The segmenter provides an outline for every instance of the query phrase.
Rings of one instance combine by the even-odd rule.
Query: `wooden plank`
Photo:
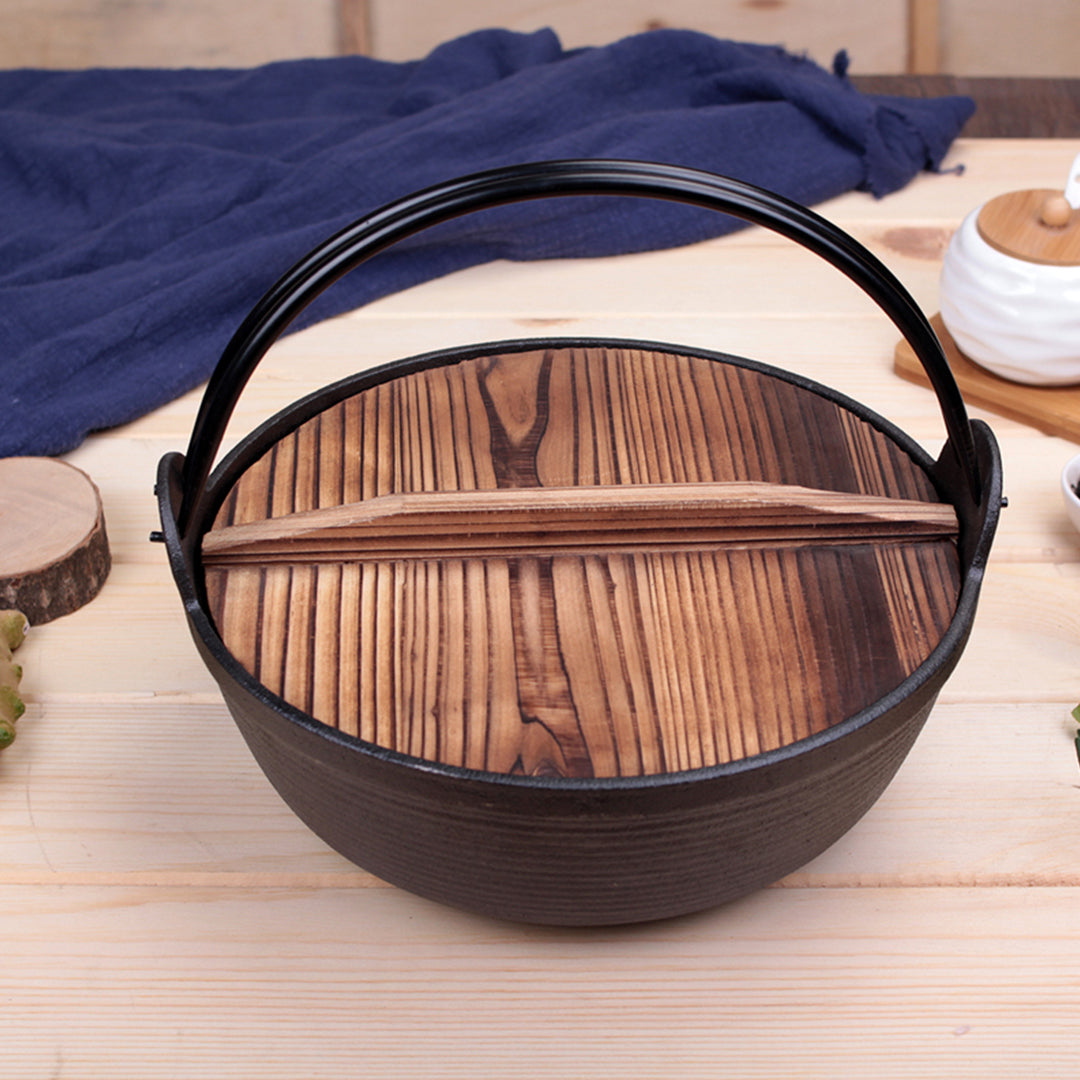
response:
[[[216,686],[202,662],[188,634],[183,613],[168,568],[160,561],[163,548],[146,544],[159,554],[157,562],[133,563],[116,560],[104,587],[91,604],[45,626],[33,628],[19,653],[26,672],[22,686],[28,698],[47,686],[58,692],[94,695],[118,691],[138,695],[181,693],[216,693]],[[45,683],[36,682],[33,672],[45,673]]]
[[[915,74],[933,74],[940,71],[941,38],[939,0],[909,0],[908,12],[909,16],[908,31],[908,59],[907,72]]]
[[[1072,139],[1080,137],[1080,79],[1067,77],[1051,78],[1040,72],[1027,78],[1003,77],[997,73],[980,76],[959,74],[885,75],[854,75],[852,80],[857,89],[869,93],[915,97],[937,97],[957,94],[970,97],[976,102],[976,112],[963,129],[964,138],[1045,138]]]
[[[249,0],[223,7],[212,0],[126,0],[120,4],[99,0],[3,0],[4,34],[0,39],[0,65],[61,68],[106,67],[244,67],[292,57],[334,55],[338,49],[336,0],[306,0],[302,6],[287,0]]]
[[[245,888],[383,888],[378,880],[331,851],[296,818],[263,777],[221,701],[213,695],[40,694],[30,700],[14,749],[3,757],[0,808],[5,825],[0,885],[110,885]],[[1074,857],[1074,818],[1080,780],[1069,710],[1080,698],[1080,679],[1072,668],[1067,686],[1033,687],[1026,678],[998,679],[981,699],[947,689],[899,773],[876,805],[838,844],[786,879],[786,885],[809,888],[1080,886],[1080,869]],[[964,658],[957,680],[966,685],[1004,662],[978,641]],[[1021,633],[1010,642],[1016,670],[1028,670],[1029,658],[1017,646]],[[543,719],[557,726],[560,717],[552,703]],[[41,668],[28,666],[26,680],[36,681]],[[992,605],[985,622],[999,621]]]
[[[8,931],[0,983],[10,1020],[4,1062],[14,1074],[169,1078],[257,1073],[267,1079],[355,1073],[360,1039],[365,1077],[636,1077],[716,1077],[718,1069],[746,1077],[788,1075],[827,1080],[843,1075],[1011,1078],[1024,1071],[1063,1078],[1073,1071],[1077,889],[927,889],[771,890],[707,915],[609,932],[533,930],[462,915],[389,890],[9,887],[0,890]]]
[[[372,52],[369,0],[337,0],[340,51],[347,54],[352,53],[366,54]]]
[[[1080,67],[1074,46],[1080,31],[1080,10],[1074,4],[1053,0],[1024,8],[1004,0],[951,0],[941,7],[942,70],[972,76],[1080,76]]]
[[[849,49],[857,70],[888,73],[906,70],[907,8],[904,0],[888,0],[871,8],[854,0],[782,0],[762,3],[712,2],[705,0],[625,0],[617,5],[575,3],[571,0],[550,0],[541,6],[530,0],[462,0],[452,5],[425,0],[405,6],[390,0],[369,0],[372,48],[375,55],[385,59],[416,59],[447,38],[494,26],[525,32],[552,27],[566,48],[606,44],[635,33],[667,27],[692,29],[724,38],[784,45],[794,52],[807,52],[826,67],[839,49]]]

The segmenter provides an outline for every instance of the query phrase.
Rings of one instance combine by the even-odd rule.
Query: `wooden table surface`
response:
[[[512,925],[446,909],[387,886],[326,848],[285,807],[250,757],[188,635],[162,547],[146,542],[157,523],[151,491],[159,456],[185,445],[199,397],[194,393],[127,427],[95,436],[68,458],[91,474],[102,491],[115,564],[104,591],[84,610],[33,630],[21,652],[28,708],[15,743],[0,755],[1,1075],[14,1078],[607,1077],[1076,1077],[1080,1063],[1080,777],[1069,710],[1080,700],[1080,539],[1063,514],[1058,473],[1079,447],[985,413],[1002,445],[1008,499],[971,642],[911,754],[879,803],[834,847],[775,886],[723,908],[659,924],[587,932]],[[231,438],[244,434],[273,410],[359,367],[448,345],[540,334],[636,336],[724,350],[794,369],[865,401],[936,452],[944,435],[932,395],[892,374],[895,332],[864,296],[827,266],[785,241],[756,229],[688,248],[609,260],[479,266],[289,337],[275,348],[241,402]],[[948,159],[964,173],[927,174],[883,201],[852,193],[819,208],[887,261],[928,313],[937,310],[937,277],[947,239],[967,211],[1004,190],[1061,185],[1080,140],[962,139]]]

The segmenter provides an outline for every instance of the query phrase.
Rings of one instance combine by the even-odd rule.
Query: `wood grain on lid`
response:
[[[207,598],[223,639],[240,662],[269,689],[329,725],[417,757],[494,772],[573,776],[639,775],[678,771],[746,757],[805,737],[870,704],[896,685],[929,655],[952,618],[959,584],[955,544],[949,529],[840,542],[724,543],[701,537],[673,549],[652,532],[635,539],[631,520],[617,548],[554,551],[521,543],[506,551],[453,546],[366,559],[336,551],[319,557],[206,565]],[[784,380],[734,365],[667,353],[567,347],[468,360],[393,380],[329,408],[280,441],[239,480],[214,523],[223,535],[242,526],[392,496],[392,505],[424,506],[444,491],[469,504],[545,503],[544,489],[593,489],[602,503],[619,488],[641,486],[641,494],[729,484],[845,493],[849,500],[925,503],[928,515],[947,517],[925,473],[883,433],[821,396]]]

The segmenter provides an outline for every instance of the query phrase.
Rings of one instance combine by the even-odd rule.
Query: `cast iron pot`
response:
[[[1000,459],[989,427],[969,420],[935,335],[912,299],[884,266],[854,240],[816,214],[773,194],[736,181],[684,168],[621,161],[568,161],[500,169],[445,183],[385,206],[327,241],[283,276],[239,327],[209,382],[186,455],[170,452],[160,463],[157,489],[164,540],[193,638],[256,760],[287,803],[325,841],[354,862],[396,886],[451,905],[513,920],[573,925],[626,923],[697,911],[751,892],[798,868],[842,836],[878,798],[903,760],[966,643],[1002,499]],[[343,274],[404,237],[461,214],[525,199],[575,195],[646,196],[715,209],[767,227],[801,244],[841,270],[875,300],[920,358],[940,402],[949,438],[937,461],[881,417],[852,400],[800,377],[743,359],[696,351],[696,362],[733,365],[827,400],[876,431],[927,477],[940,500],[956,508],[959,591],[949,624],[923,662],[873,702],[803,738],[750,756],[696,768],[628,776],[515,775],[447,764],[377,744],[321,722],[260,682],[227,648],[209,606],[201,545],[238,478],[280,438],[344,399],[401,378],[486,354],[568,346],[564,341],[518,342],[431,354],[389,364],[317,391],[274,417],[241,442],[211,474],[213,461],[237,398],[259,360],[300,311]],[[672,348],[610,341],[616,349]]]

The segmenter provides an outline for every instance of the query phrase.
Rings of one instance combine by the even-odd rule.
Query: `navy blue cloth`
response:
[[[502,164],[572,157],[630,158],[696,166],[764,186],[808,205],[856,188],[884,196],[939,162],[975,106],[967,98],[910,99],[863,96],[849,84],[842,54],[832,72],[773,47],[730,42],[687,31],[657,31],[598,48],[563,50],[555,34],[492,30],[450,41],[422,60],[396,64],[357,56],[276,63],[250,70],[9,70],[0,75],[0,455],[64,453],[92,431],[129,421],[204,381],[238,323],[273,281],[307,251],[366,211],[438,181]],[[641,199],[556,199],[522,204],[448,223],[380,256],[324,294],[298,327],[442,274],[487,260],[602,255],[689,243],[738,227],[734,220],[698,209]]]

